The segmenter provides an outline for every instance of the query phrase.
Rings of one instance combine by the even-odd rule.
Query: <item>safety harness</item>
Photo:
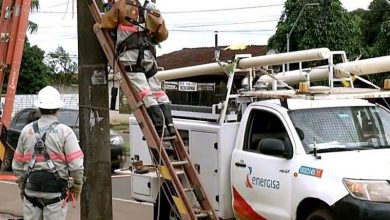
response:
[[[155,65],[153,65],[153,68],[147,71],[146,71],[144,66],[140,64],[144,58],[145,54],[145,50],[149,50],[152,54],[155,59],[156,57],[156,52],[155,45],[152,40],[153,33],[144,27],[146,21],[145,16],[146,6],[150,2],[146,0],[143,6],[137,0],[135,4],[133,0],[126,0],[126,3],[131,6],[138,7],[139,12],[138,17],[138,21],[128,17],[124,18],[128,21],[144,30],[133,33],[120,43],[118,45],[116,49],[116,57],[118,58],[124,51],[136,49],[138,50],[138,55],[137,60],[135,65],[129,65],[125,66],[125,70],[129,72],[141,72],[145,73],[146,77],[149,78],[157,73],[157,69]]]
[[[37,141],[34,148],[34,152],[24,179],[25,181],[25,188],[31,190],[41,192],[55,193],[62,192],[61,196],[51,199],[47,199],[31,197],[25,194],[23,188],[24,197],[29,201],[35,206],[41,208],[48,205],[59,202],[65,198],[67,189],[67,180],[61,178],[55,166],[48,153],[46,147],[45,142],[47,135],[60,123],[56,122],[52,123],[42,137],[39,132],[38,122],[34,120],[33,125],[34,133]],[[32,171],[36,163],[36,159],[39,154],[43,155],[49,170],[44,170]]]

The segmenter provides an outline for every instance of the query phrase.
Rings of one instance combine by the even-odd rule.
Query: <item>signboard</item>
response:
[[[200,91],[213,91],[214,93],[215,89],[215,83],[198,83],[197,90]]]
[[[197,83],[193,82],[186,81],[184,82],[179,82],[179,91],[184,91],[188,92],[193,91],[197,91]]]
[[[165,81],[164,84],[164,89],[167,90],[178,90],[178,82],[170,81]]]
[[[210,91],[214,92],[215,90],[215,83],[200,83],[185,81],[176,82],[174,81],[165,81],[164,84],[164,88],[165,90],[178,91],[188,92],[205,91]]]

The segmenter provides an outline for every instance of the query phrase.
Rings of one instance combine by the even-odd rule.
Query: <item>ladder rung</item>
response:
[[[186,192],[190,192],[193,191],[193,188],[184,188],[185,193]]]
[[[177,136],[175,135],[176,136],[171,136],[163,137],[163,141],[170,141],[175,140]]]
[[[169,151],[172,151],[176,149],[171,145],[173,144],[168,143],[166,144],[164,144],[164,148]],[[189,149],[188,146],[184,146],[185,149],[188,153]]]
[[[174,150],[173,146],[169,145],[164,145],[164,147],[166,150],[170,150],[170,151]]]
[[[188,161],[173,161],[172,164],[174,166],[178,166],[187,165],[188,163]]]
[[[178,175],[181,175],[185,174],[184,170],[179,169],[175,169],[175,173]]]
[[[207,213],[203,212],[199,213],[194,215],[198,218],[205,218],[209,216]]]

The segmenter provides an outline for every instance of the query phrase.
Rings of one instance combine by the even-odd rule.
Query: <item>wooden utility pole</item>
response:
[[[109,220],[113,219],[112,208],[111,166],[111,154],[109,144],[109,111],[108,107],[109,101],[108,96],[107,61],[99,43],[93,31],[94,20],[87,6],[87,0],[77,0],[78,39],[79,83],[80,125],[80,145],[85,155],[84,161],[86,180],[83,187],[81,197],[81,220]]]

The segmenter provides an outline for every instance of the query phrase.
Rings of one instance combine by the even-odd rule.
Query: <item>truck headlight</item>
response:
[[[349,192],[354,198],[364,200],[378,202],[390,202],[390,184],[388,181],[374,180],[365,180],[347,179],[343,179],[343,182],[345,186]]]
[[[117,145],[123,145],[124,143],[124,141],[122,137],[120,136],[112,136],[110,139],[110,144]]]

